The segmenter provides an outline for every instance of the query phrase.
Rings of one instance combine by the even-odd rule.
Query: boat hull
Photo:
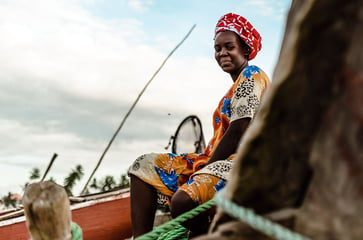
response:
[[[72,220],[78,224],[82,228],[83,234],[83,239],[92,240],[118,240],[131,237],[132,233],[131,228],[130,205],[130,197],[129,193],[122,193],[122,194],[110,197],[78,203],[71,206],[72,214]],[[0,222],[0,239],[15,240],[29,240],[30,236],[26,227],[25,218],[23,215],[12,219],[5,220]]]

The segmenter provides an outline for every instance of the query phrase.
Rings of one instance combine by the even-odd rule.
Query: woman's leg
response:
[[[219,178],[209,174],[198,174],[193,176],[192,176],[190,180],[186,183],[179,187],[178,191],[174,194],[171,200],[171,212],[173,217],[176,217],[196,207],[200,204],[206,203],[213,198],[216,192],[221,189],[225,186],[225,181]],[[186,221],[183,225],[191,231],[193,235],[191,236],[196,236],[207,232],[210,224],[210,220],[214,215],[214,208],[202,213],[190,220]]]
[[[197,154],[178,155],[174,154],[163,154],[151,153],[149,154],[145,154],[136,159],[132,166],[129,169],[128,173],[131,179],[131,211],[132,225],[134,237],[137,237],[152,230],[157,206],[157,189],[165,195],[171,196],[178,187],[178,184],[183,184],[193,172],[193,168],[188,162],[198,157]],[[185,176],[184,180],[179,176]]]
[[[156,189],[150,185],[146,183],[137,177],[131,174],[130,176],[131,182],[131,187],[130,191],[131,195],[131,212],[132,226],[133,236],[136,237],[140,236],[152,230],[157,206],[157,196]]]
[[[174,218],[180,215],[197,207],[197,205],[191,197],[185,192],[181,190],[178,190],[173,196],[171,200],[171,214],[173,218]],[[185,221],[182,225],[191,231],[193,237],[196,236],[207,233],[209,226],[210,222],[209,221],[209,211],[202,213],[192,219]]]

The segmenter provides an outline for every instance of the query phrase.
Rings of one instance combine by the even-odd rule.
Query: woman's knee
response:
[[[185,192],[181,190],[179,190],[172,196],[171,201],[171,214],[173,218],[174,218],[192,209],[196,206],[196,204],[192,198]]]

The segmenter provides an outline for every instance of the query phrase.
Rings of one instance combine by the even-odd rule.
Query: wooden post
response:
[[[363,235],[363,102],[363,1],[359,0],[342,1],[338,0],[293,0],[287,20],[286,29],[279,60],[274,73],[271,86],[262,102],[260,110],[243,138],[232,173],[232,177],[226,187],[224,197],[242,206],[251,208],[263,215],[286,208],[298,208],[294,230],[314,239],[324,240],[333,239],[361,239]],[[220,210],[215,217],[213,231],[221,232],[219,239],[223,239],[223,230],[228,239],[259,239],[253,236],[245,237],[239,232],[238,227],[223,228],[223,224],[232,220]],[[213,236],[199,239],[213,239]]]
[[[69,199],[63,187],[52,182],[46,181],[44,182],[34,183],[29,185],[26,189],[23,198],[23,202],[26,219],[26,225],[33,240],[72,240],[71,231],[71,215]]]

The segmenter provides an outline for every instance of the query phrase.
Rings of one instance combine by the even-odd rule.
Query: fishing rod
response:
[[[124,117],[122,121],[114,134],[108,144],[101,156],[96,166],[87,181],[80,194],[81,195],[85,194],[89,183],[100,165],[105,155],[116,137],[126,121],[128,117],[131,113],[146,89],[165,64],[167,61],[173,54],[184,42],[189,36],[196,26],[196,24],[195,23],[184,37],[174,48],[168,55],[164,60],[160,66],[146,84],[139,94],[136,99],[133,103],[129,110]]]

